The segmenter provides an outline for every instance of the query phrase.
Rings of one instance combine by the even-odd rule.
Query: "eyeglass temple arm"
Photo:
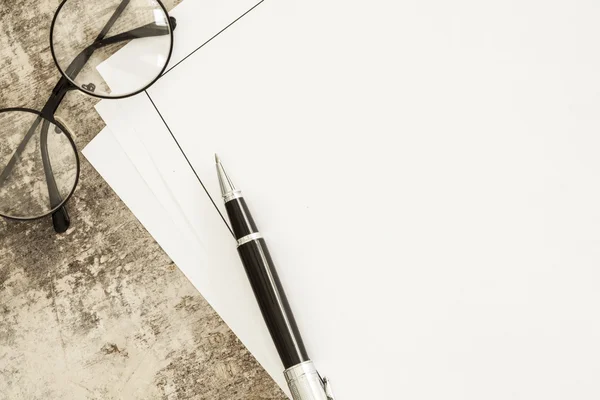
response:
[[[68,91],[76,89],[65,77],[61,77],[41,112],[44,117],[40,140],[40,148],[51,208],[53,208],[62,202],[62,198],[56,184],[51,166],[48,150],[48,140],[49,120],[52,120],[55,113]],[[70,218],[66,206],[64,204],[52,213],[52,221],[55,232],[60,233],[66,232],[70,225]],[[27,142],[30,138],[24,137],[23,142]],[[66,131],[61,133],[65,135],[69,135]]]
[[[55,208],[62,203],[63,199],[57,186],[54,175],[48,151],[48,138],[50,123],[47,119],[44,119],[42,123],[42,128],[40,140],[40,144],[45,177],[46,180],[51,208]],[[52,214],[52,219],[54,228],[57,233],[64,233],[70,227],[70,218],[65,206],[63,205]]]
[[[122,0],[122,1],[113,13],[113,14],[102,29],[95,41],[96,42],[102,40],[107,35],[109,31],[117,20],[121,15],[131,0]]]
[[[175,30],[176,24],[176,19],[173,17],[169,17],[169,24],[171,28],[166,25],[159,25],[155,23],[150,23],[141,27],[107,38],[103,39],[96,43],[96,48],[125,41],[147,37],[152,37],[168,35],[171,30]]]
[[[140,38],[161,36],[168,35],[170,31],[167,25],[162,26],[154,23],[151,23],[144,26],[107,38],[96,41],[87,47],[76,56],[65,71],[65,75],[74,80],[93,54],[95,50],[109,45]],[[170,16],[169,21],[172,30],[174,31],[176,26],[176,19]]]

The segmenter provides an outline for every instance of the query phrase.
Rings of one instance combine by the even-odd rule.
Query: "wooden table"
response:
[[[69,204],[72,226],[65,235],[55,235],[49,218],[31,222],[14,222],[0,219],[0,399],[62,399],[166,399],[170,400],[197,399],[285,399],[284,395],[234,335],[87,161],[82,157],[81,181]],[[60,76],[52,60],[49,45],[50,24],[60,0],[0,0],[0,108],[19,106],[40,109]],[[105,125],[92,107],[99,100],[71,91],[56,114],[73,130],[78,149],[82,149]],[[176,1],[168,0],[165,5],[171,9]]]

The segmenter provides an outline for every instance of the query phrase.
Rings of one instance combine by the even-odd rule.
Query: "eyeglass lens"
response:
[[[144,89],[157,79],[166,66],[172,47],[172,35],[168,16],[162,5],[157,0],[106,0],[99,2],[91,2],[87,0],[67,0],[58,11],[53,25],[51,41],[53,51],[58,67],[65,76],[82,91],[91,94],[111,98],[128,96]]]
[[[74,144],[59,127],[36,113],[28,111],[5,111],[0,111],[0,132],[2,140],[0,140],[0,215],[20,219],[31,219],[46,215],[56,210],[68,199],[76,184],[78,172],[78,163]]]

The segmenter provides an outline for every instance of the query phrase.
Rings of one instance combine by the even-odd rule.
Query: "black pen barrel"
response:
[[[225,206],[234,235],[235,239],[238,240],[253,233],[257,233],[258,229],[243,197],[238,197],[226,202]]]
[[[243,197],[239,196],[227,201],[225,205],[235,237],[238,242],[238,251],[264,319],[285,368],[289,368],[309,360],[309,358],[292,312],[265,241],[259,233]]]

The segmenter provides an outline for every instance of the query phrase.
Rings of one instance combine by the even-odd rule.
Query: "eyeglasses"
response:
[[[143,91],[153,84],[164,72],[171,56],[173,45],[173,31],[177,23],[159,0],[104,0],[98,3],[85,0],[63,0],[53,18],[50,34],[51,51],[55,63],[62,75],[41,111],[21,107],[0,109],[0,217],[19,220],[32,220],[51,215],[55,232],[64,233],[70,225],[70,218],[65,205],[74,192],[79,179],[80,161],[72,135],[54,116],[66,93],[76,89],[94,97],[115,99],[132,96]],[[106,59],[114,55],[109,64]]]

